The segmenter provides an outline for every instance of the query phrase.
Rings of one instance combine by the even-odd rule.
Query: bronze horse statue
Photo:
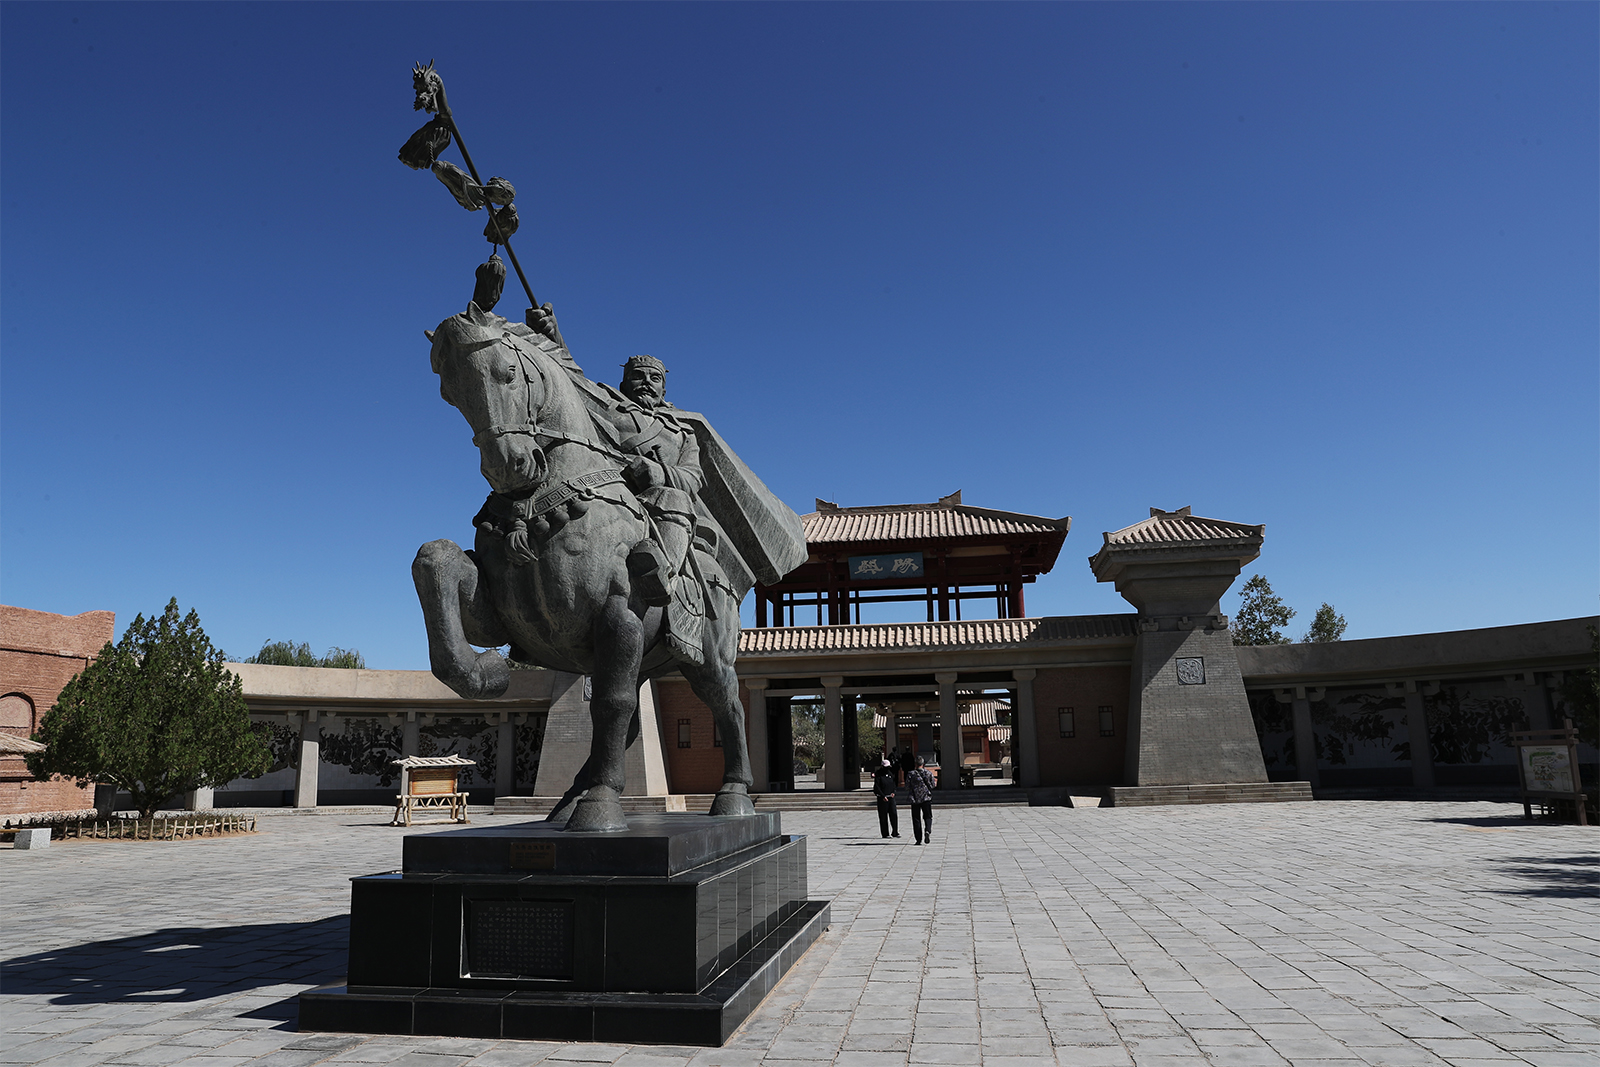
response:
[[[624,473],[630,459],[607,423],[606,412],[628,402],[619,394],[584,378],[549,316],[543,332],[479,309],[476,303],[427,332],[442,397],[466,416],[492,493],[478,517],[473,551],[441,539],[422,546],[411,568],[426,622],[432,673],[458,694],[471,700],[498,697],[508,688],[509,668],[497,646],[510,645],[517,660],[592,677],[590,755],[550,818],[571,831],[626,830],[622,807],[625,750],[639,731],[639,686],[650,678],[678,670],[712,712],[723,740],[724,776],[710,815],[752,815],[751,776],[735,662],[740,630],[739,603],[755,580],[774,582],[806,558],[799,518],[766,489],[699,416],[684,413],[702,443],[707,480],[689,559],[671,606],[649,606],[632,588],[627,560],[630,549],[651,534],[651,517],[629,488]]]

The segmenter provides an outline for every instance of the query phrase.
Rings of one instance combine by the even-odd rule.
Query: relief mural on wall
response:
[[[1319,773],[1332,770],[1334,779],[1323,784],[1379,784],[1379,775],[1358,775],[1343,783],[1340,770],[1371,772],[1412,766],[1412,737],[1404,695],[1377,687],[1327,691],[1322,700],[1308,701]],[[1486,773],[1494,780],[1514,781],[1515,751],[1508,743],[1508,732],[1523,727],[1528,717],[1521,697],[1496,691],[1505,685],[1490,680],[1444,685],[1424,698],[1432,759],[1436,768],[1477,767],[1485,769],[1472,777],[1475,782]],[[1273,691],[1252,691],[1248,697],[1268,774],[1277,781],[1296,777],[1292,703],[1280,702]],[[1391,774],[1380,776],[1399,784],[1402,776]]]
[[[398,788],[400,773],[391,763],[403,754],[405,726],[384,716],[343,716],[318,722],[317,735],[321,758],[320,785],[323,790],[386,790]],[[478,764],[462,776],[462,785],[469,789],[492,789],[499,761],[498,725],[467,717],[441,717],[418,725],[418,756],[460,755]],[[230,783],[227,789],[292,789],[301,751],[299,725],[268,721],[262,722],[273,761],[262,776]],[[537,776],[546,716],[530,713],[523,723],[513,725],[516,792],[531,792]]]
[[[345,718],[340,720],[340,729],[336,732],[318,729],[322,763],[345,768],[352,777],[365,776],[372,779],[371,785],[388,788],[399,781],[399,771],[390,762],[401,757],[404,731],[399,725],[390,727],[387,719],[361,718]]]
[[[419,731],[419,755],[427,757],[455,755],[475,761],[476,766],[459,774],[458,783],[463,788],[492,788],[496,776],[498,749],[498,727],[480,720],[440,716],[431,724],[424,724]]]

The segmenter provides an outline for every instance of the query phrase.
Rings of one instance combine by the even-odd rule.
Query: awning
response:
[[[413,756],[392,760],[392,764],[407,770],[424,767],[467,766],[476,766],[476,762],[453,754],[445,757],[429,757]]]

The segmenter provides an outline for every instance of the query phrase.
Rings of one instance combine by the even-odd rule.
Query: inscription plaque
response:
[[[465,977],[566,979],[571,977],[573,952],[573,904],[569,901],[467,900],[466,953],[462,972]]]
[[[510,842],[510,867],[515,870],[539,870],[554,871],[556,866],[556,846],[554,841],[514,841]]]

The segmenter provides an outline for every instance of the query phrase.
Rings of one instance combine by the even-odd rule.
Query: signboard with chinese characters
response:
[[[848,575],[851,580],[874,580],[908,578],[920,578],[924,576],[923,557],[921,552],[865,556],[853,556],[848,558]]]
[[[1530,792],[1570,793],[1575,790],[1568,750],[1565,746],[1530,746],[1520,748],[1526,789]]]

